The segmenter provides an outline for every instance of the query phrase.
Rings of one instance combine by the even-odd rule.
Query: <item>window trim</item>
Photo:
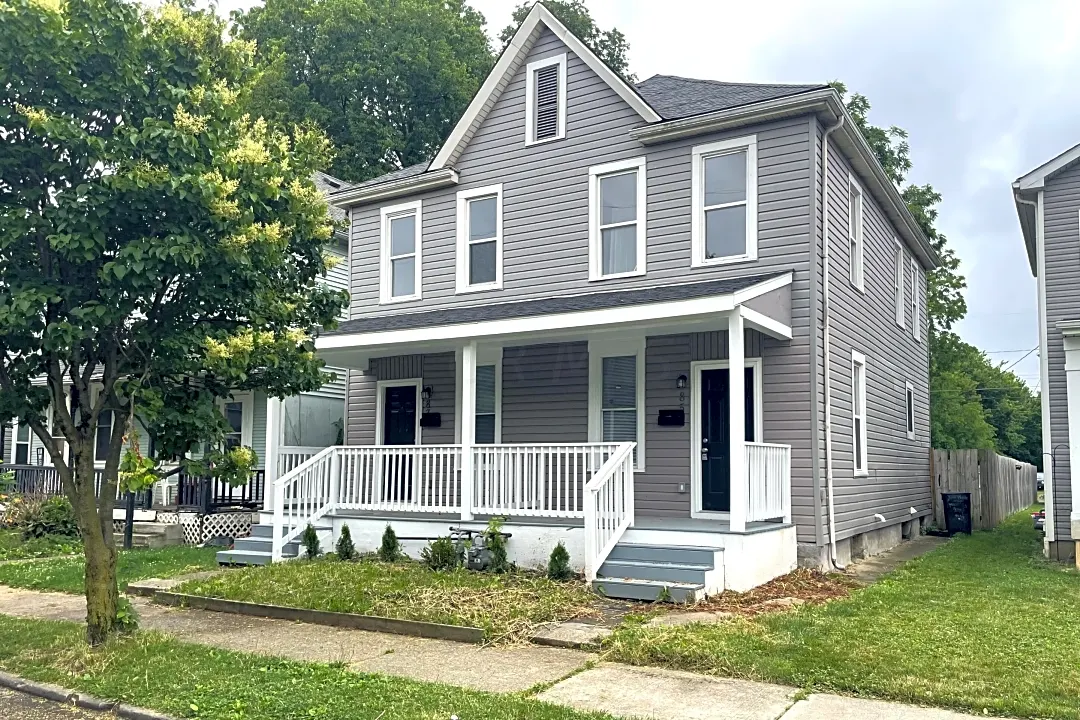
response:
[[[757,206],[758,185],[757,148],[756,134],[700,145],[692,147],[692,205],[691,210],[692,268],[756,261],[758,257]],[[747,153],[746,192],[746,252],[741,255],[706,259],[704,190],[703,183],[705,179],[704,161],[710,157],[736,152],[744,149]],[[744,202],[712,206],[717,208],[736,206]]]
[[[848,229],[847,234],[849,250],[849,283],[861,292],[865,293],[865,229],[866,203],[865,194],[853,174],[848,175]],[[855,228],[855,238],[851,237],[852,214],[855,208],[854,197],[858,197],[858,222]],[[853,244],[856,251],[853,255],[850,249]]]
[[[916,435],[915,426],[915,404],[914,385],[909,381],[905,383],[905,421],[906,433],[909,440],[915,440]]]
[[[459,191],[457,197],[456,232],[457,237],[456,256],[456,294],[462,294],[492,290],[502,290],[503,283],[503,184],[499,183],[471,189]],[[494,241],[496,245],[496,257],[495,280],[487,283],[469,284],[469,250],[473,242],[469,239],[468,206],[471,201],[492,196],[496,197],[496,234],[494,238],[488,238],[476,242],[485,243]]]
[[[920,275],[918,261],[912,258],[910,266],[910,277],[912,325],[912,337],[917,342],[921,341],[920,323],[921,325],[919,295],[919,285]]]
[[[95,383],[91,385],[91,403],[96,404],[100,398],[100,394],[103,389],[102,385]],[[95,466],[104,466],[105,460],[97,458],[97,433],[95,432],[94,440],[93,457]],[[111,427],[114,427],[116,419],[115,412],[113,411]],[[100,421],[101,416],[99,413],[99,422],[97,430],[100,431],[101,426]],[[103,409],[102,412],[108,411]]]
[[[603,442],[602,390],[603,386],[603,358],[636,355],[635,399],[637,414],[637,454],[635,470],[640,472],[645,470],[645,423],[646,419],[645,406],[645,354],[646,340],[644,336],[637,337],[607,340],[590,340],[588,349],[589,359],[589,383],[588,406],[589,413],[588,434],[589,442]]]
[[[646,256],[647,244],[647,164],[645,156],[589,167],[589,282],[646,275],[647,270],[647,260]],[[636,268],[632,271],[603,275],[602,236],[600,182],[605,177],[627,173],[631,171],[636,172],[636,193],[637,197],[635,222],[636,226]],[[630,225],[626,222],[612,225]]]
[[[375,446],[385,446],[384,437],[384,419],[385,393],[387,388],[396,387],[414,387],[416,396],[415,431],[415,445],[406,447],[418,447],[423,444],[420,419],[423,413],[423,405],[422,390],[424,383],[423,378],[412,377],[395,380],[376,380],[376,391]]]
[[[408,202],[380,208],[380,304],[389,304],[414,301],[422,299],[422,200]],[[390,237],[391,219],[415,213],[414,272],[414,291],[413,295],[392,297],[392,279],[391,272]]]
[[[227,397],[219,398],[217,402],[218,409],[224,417],[225,404],[239,402],[242,407],[241,446],[253,448],[254,402],[254,392],[250,390],[233,392]]]
[[[11,460],[12,464],[17,464],[18,445],[26,445],[26,465],[31,465],[34,432],[28,423],[20,423],[17,417],[12,422],[12,443]],[[26,441],[20,441],[18,438],[18,431],[20,427],[26,427],[28,431],[28,436]]]
[[[896,248],[894,274],[894,312],[896,324],[903,330],[906,325],[905,316],[906,312],[905,307],[905,295],[904,295],[906,256],[902,245],[896,240]]]
[[[477,369],[486,366],[495,366],[495,409],[494,414],[495,418],[494,445],[502,444],[502,380],[503,376],[502,347],[492,349],[480,349],[477,354]],[[475,440],[475,419],[474,421],[474,442]],[[474,380],[474,393],[477,386]],[[460,416],[460,404],[457,411]],[[482,413],[476,412],[477,417]],[[459,437],[455,442],[460,442]],[[474,397],[474,408],[476,406]]]
[[[536,145],[563,139],[566,132],[566,52],[531,62],[526,65],[525,142],[526,146]],[[557,132],[554,136],[537,140],[535,136],[535,119],[536,115],[535,98],[535,77],[536,71],[553,65],[558,65],[558,95]]]
[[[853,350],[851,356],[852,407],[852,446],[853,476],[858,477],[864,477],[869,475],[868,462],[867,433],[867,421],[868,405],[866,392],[867,364],[865,355]],[[856,413],[855,374],[856,365],[862,370],[859,380],[859,395],[862,400],[862,414]],[[856,416],[861,418],[861,429],[858,439],[862,442],[856,443]],[[856,448],[861,448],[861,458],[857,457]]]

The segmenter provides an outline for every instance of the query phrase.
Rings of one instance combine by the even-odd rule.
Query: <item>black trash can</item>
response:
[[[949,537],[959,533],[971,534],[972,530],[971,499],[971,493],[963,492],[946,493],[942,493],[942,499],[946,529]]]

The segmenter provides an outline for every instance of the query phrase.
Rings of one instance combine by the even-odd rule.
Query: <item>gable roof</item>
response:
[[[827,85],[735,83],[687,78],[669,75],[655,75],[635,86],[642,97],[666,120],[679,119],[692,116],[795,95],[812,91],[826,89]]]
[[[1035,201],[1049,179],[1080,162],[1080,143],[1065,151],[1018,178],[1012,184],[1015,205],[1021,228],[1031,271],[1034,276],[1038,276],[1038,261],[1036,243],[1037,223]]]

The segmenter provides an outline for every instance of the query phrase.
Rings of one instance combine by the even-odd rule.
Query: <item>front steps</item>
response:
[[[233,549],[220,551],[215,555],[219,565],[266,565],[271,563],[273,539],[273,525],[256,524],[251,526],[251,533],[249,537],[235,539]],[[283,549],[283,558],[291,559],[299,556],[299,543],[294,541],[286,544]]]
[[[593,586],[596,591],[608,597],[631,600],[690,603],[724,591],[723,549],[704,547],[647,545],[622,542],[617,544],[599,570]]]
[[[169,546],[182,545],[184,538],[182,525],[151,522],[133,522],[132,546],[140,548],[159,548]],[[114,541],[117,547],[123,547],[124,531],[114,532]]]

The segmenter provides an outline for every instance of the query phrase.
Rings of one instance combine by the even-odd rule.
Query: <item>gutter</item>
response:
[[[437,170],[427,171],[418,175],[375,185],[356,188],[351,188],[327,195],[329,202],[337,207],[348,208],[357,205],[459,184],[458,172],[450,167]]]

